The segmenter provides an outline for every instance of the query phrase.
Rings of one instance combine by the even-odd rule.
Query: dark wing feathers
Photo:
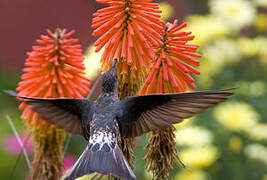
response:
[[[33,106],[33,110],[39,113],[40,117],[48,122],[73,134],[84,135],[88,133],[84,134],[82,127],[86,125],[87,121],[90,120],[90,115],[92,115],[89,110],[93,108],[92,107],[93,102],[87,99],[65,98],[36,98],[20,96],[14,91],[4,91],[13,96],[19,97],[25,99],[26,99],[26,103]],[[87,113],[83,113],[83,109],[89,112]]]
[[[39,113],[40,117],[43,119],[56,126],[59,128],[65,129],[65,130],[74,134],[78,134],[82,135],[81,122],[79,115],[77,117],[77,115],[70,112],[66,112],[66,110],[61,107],[58,107],[52,103],[48,101],[43,101],[37,100],[39,101],[32,100],[34,101],[26,101],[26,103],[33,106],[33,110]]]
[[[150,131],[159,130],[168,127],[173,124],[183,121],[183,119],[191,117],[206,110],[207,109],[214,106],[219,103],[225,101],[229,96],[233,95],[233,89],[225,89],[223,90],[214,90],[194,92],[185,93],[148,95],[142,96],[128,97],[124,99],[119,103],[118,108],[119,113],[118,117],[121,129],[121,135],[125,137],[133,137],[142,135],[142,134]]]

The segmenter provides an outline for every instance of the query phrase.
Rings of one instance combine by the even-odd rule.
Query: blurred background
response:
[[[226,179],[241,180],[267,180],[267,72],[267,0],[160,0],[160,6],[163,11],[162,18],[166,21],[177,19],[181,22],[188,22],[187,30],[192,32],[196,37],[191,43],[200,44],[199,51],[202,55],[200,68],[201,75],[196,77],[198,90],[237,87],[236,95],[228,101],[205,113],[176,125],[176,140],[180,158],[187,168],[183,168],[178,161],[171,173],[171,177],[176,180],[196,180],[217,179],[222,180]],[[47,28],[53,29],[57,27],[76,30],[75,37],[79,38],[84,51],[87,77],[94,81],[99,72],[99,63],[100,53],[95,54],[92,45],[95,39],[91,36],[92,30],[90,26],[93,12],[102,7],[93,0],[67,0],[41,1],[31,0],[17,1],[0,0],[0,7],[0,89],[15,89],[22,73],[22,68],[28,52]],[[30,157],[33,158],[33,142],[20,117],[21,113],[17,108],[18,103],[15,99],[0,92],[0,179],[25,179],[28,170],[25,159],[20,153],[21,149],[5,116],[9,114],[16,127]],[[142,159],[146,153],[143,149],[147,137],[145,136],[136,139],[135,159],[135,169],[138,179],[151,179],[152,175],[144,171],[145,163]],[[85,147],[86,141],[81,137],[72,136],[63,167],[67,169],[72,166]]]

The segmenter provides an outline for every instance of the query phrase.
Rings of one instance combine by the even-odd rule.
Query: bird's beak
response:
[[[116,68],[117,60],[117,59],[116,57],[113,61],[112,68]]]

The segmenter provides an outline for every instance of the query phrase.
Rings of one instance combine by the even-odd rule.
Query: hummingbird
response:
[[[135,96],[131,96],[120,100],[118,96],[118,80],[116,70],[117,59],[115,59],[111,67],[102,77],[102,91],[96,101],[92,101],[86,98],[82,99],[72,98],[40,98],[21,96],[14,91],[6,90],[5,92],[13,96],[21,98],[28,104],[32,106],[32,110],[39,113],[40,117],[55,126],[63,129],[70,133],[83,136],[89,143],[70,171],[65,175],[64,180],[72,180],[84,175],[96,172],[105,175],[112,175],[118,178],[129,180],[135,180],[136,177],[124,156],[118,144],[117,139],[119,137],[127,138],[139,136],[149,132],[163,129],[169,127],[173,124],[182,122],[184,119],[189,118],[208,109],[226,100],[229,96],[233,95],[233,89],[212,90],[180,93],[158,94]]]

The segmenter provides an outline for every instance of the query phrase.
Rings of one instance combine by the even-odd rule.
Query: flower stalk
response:
[[[180,25],[177,25],[178,21],[176,19],[172,24],[168,23],[166,24],[162,42],[162,46],[155,49],[157,58],[156,58],[147,78],[140,91],[140,94],[167,93],[183,92],[187,91],[189,87],[195,89],[194,79],[189,74],[199,74],[199,71],[189,64],[199,66],[199,60],[192,59],[201,55],[195,52],[199,46],[195,45],[189,44],[186,43],[194,38],[190,32],[179,31],[186,26],[186,22]],[[152,172],[154,179],[162,180],[169,178],[169,171],[173,168],[176,158],[181,162],[178,156],[178,152],[176,148],[174,130],[175,132],[175,127],[173,126],[162,130],[149,133],[148,143],[145,147],[147,153],[144,159],[146,160],[146,169]]]
[[[71,39],[70,36],[74,34],[74,31],[67,32],[65,29],[56,29],[54,33],[47,29],[47,35],[41,35],[41,39],[37,40],[38,46],[33,46],[32,52],[29,52],[25,64],[24,73],[22,76],[22,81],[19,82],[17,90],[21,96],[50,98],[63,97],[73,97],[80,98],[85,96],[89,91],[90,82],[83,75],[84,66],[82,63],[83,59],[80,46],[77,39]],[[49,180],[57,180],[61,178],[62,174],[62,148],[65,137],[65,131],[58,129],[42,120],[37,113],[31,110],[32,107],[23,102],[19,105],[19,109],[23,111],[22,117],[31,132],[33,133],[35,141],[33,167],[28,179]]]

